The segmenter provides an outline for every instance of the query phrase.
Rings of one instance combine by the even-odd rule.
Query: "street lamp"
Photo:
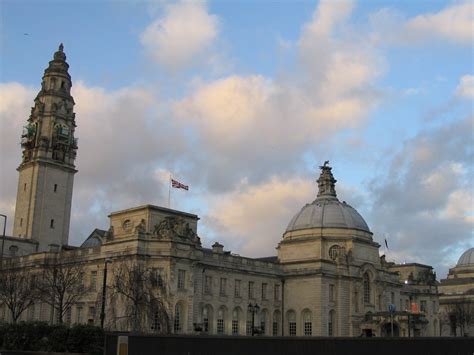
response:
[[[7,220],[7,216],[2,214],[0,214],[0,217],[2,217],[4,218],[4,222],[2,238],[2,242],[0,258],[0,269],[3,269],[3,260],[4,250],[5,236]]]
[[[107,257],[104,261],[104,270],[103,279],[102,298],[101,312],[100,316],[101,326],[102,330],[104,328],[105,314],[106,291],[107,273],[107,264],[112,263],[112,259]]]
[[[252,313],[252,329],[251,333],[253,337],[255,333],[255,312],[256,314],[259,310],[259,306],[256,302],[255,304],[249,303],[248,308],[248,312]]]

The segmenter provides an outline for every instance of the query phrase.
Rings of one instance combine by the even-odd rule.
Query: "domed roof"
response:
[[[474,265],[474,248],[470,248],[463,253],[459,259],[456,266],[461,266]]]
[[[305,205],[291,220],[287,227],[286,232],[304,229],[317,228],[333,228],[356,229],[371,233],[369,228],[362,216],[352,207],[345,202],[340,202],[337,197],[335,189],[335,185],[336,181],[331,172],[331,167],[327,166],[327,161],[325,165],[320,167],[322,171],[318,181],[317,179],[319,190],[318,195],[315,201],[310,204]]]

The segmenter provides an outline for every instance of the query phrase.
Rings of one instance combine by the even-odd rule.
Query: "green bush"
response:
[[[103,349],[104,334],[101,328],[88,325],[77,325],[70,327],[63,325],[49,325],[44,322],[21,322],[16,324],[0,323],[0,349],[11,350],[45,351],[50,352],[69,352],[82,353],[101,354]]]

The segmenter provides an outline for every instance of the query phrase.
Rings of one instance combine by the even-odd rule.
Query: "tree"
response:
[[[451,326],[453,336],[456,335],[457,328],[458,330],[459,328],[461,336],[467,335],[470,325],[474,324],[474,300],[464,297],[447,305],[446,310],[446,316]]]
[[[159,275],[152,269],[146,269],[143,265],[136,263],[121,263],[113,272],[112,296],[113,302],[121,302],[121,308],[125,311],[124,315],[116,316],[117,320],[121,318],[126,319],[128,329],[135,331],[148,331],[152,330],[156,332],[169,333],[170,329],[170,321],[167,309],[166,285],[162,281]]]
[[[83,284],[84,266],[81,264],[69,262],[65,263],[56,261],[44,266],[43,277],[37,281],[37,288],[40,292],[42,301],[50,305],[55,310],[58,322],[63,323],[64,316],[76,301],[82,297],[87,291]]]
[[[0,304],[4,303],[10,312],[13,323],[16,323],[24,311],[35,303],[39,298],[39,294],[36,287],[36,277],[27,271],[28,270],[15,268],[12,266],[0,271]]]

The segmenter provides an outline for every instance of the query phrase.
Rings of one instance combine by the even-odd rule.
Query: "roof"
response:
[[[199,218],[197,215],[172,209],[159,206],[158,206],[147,204],[148,205],[144,205],[131,208],[114,212],[110,213],[109,217],[120,214],[133,212],[134,211],[145,209],[149,209],[167,213],[167,214],[171,214],[188,217],[199,220]]]
[[[470,248],[463,253],[459,259],[456,266],[464,266],[473,265],[474,267],[474,248]]]

